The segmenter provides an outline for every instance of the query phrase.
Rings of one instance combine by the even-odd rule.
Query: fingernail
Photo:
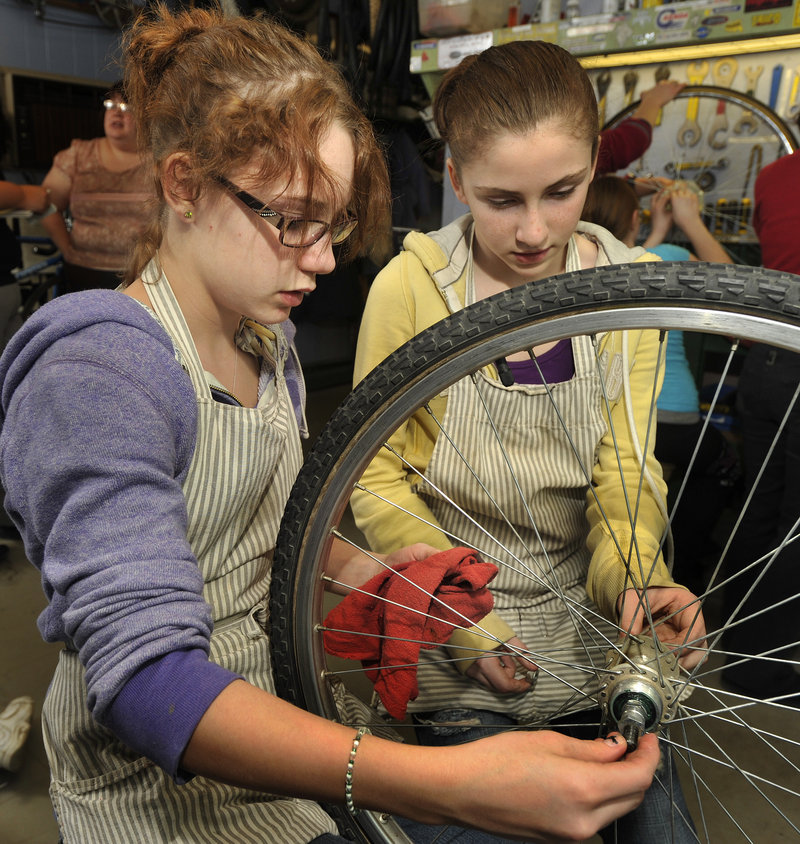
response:
[[[619,736],[615,734],[611,734],[605,738],[605,743],[611,745],[615,745],[619,744],[620,740]]]

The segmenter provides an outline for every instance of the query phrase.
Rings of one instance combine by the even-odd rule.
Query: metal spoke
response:
[[[381,561],[351,524],[347,505],[352,489],[371,507],[381,505],[427,535],[437,529],[449,544],[467,547],[498,567],[502,578],[511,574],[563,611],[557,634],[511,647],[464,615],[447,619],[477,635],[463,655],[454,656],[419,636],[404,641],[425,651],[394,668],[445,667],[502,646],[513,658],[537,664],[548,697],[531,695],[532,704],[512,729],[552,728],[600,735],[612,725],[604,692],[620,677],[637,677],[644,671],[636,647],[652,647],[653,686],[673,691],[658,729],[667,754],[658,789],[672,801],[673,771],[679,772],[699,842],[762,842],[775,835],[796,836],[800,829],[800,720],[791,695],[770,694],[765,700],[726,691],[722,670],[746,663],[797,668],[800,638],[796,632],[751,654],[745,645],[721,648],[722,634],[767,621],[769,612],[799,599],[791,590],[766,610],[752,600],[782,557],[794,550],[796,526],[770,550],[729,570],[723,567],[734,545],[750,495],[726,512],[718,552],[704,562],[705,586],[682,606],[659,611],[646,589],[673,553],[671,533],[690,500],[690,485],[703,470],[708,428],[738,354],[739,340],[727,340],[705,422],[694,429],[697,441],[687,445],[688,465],[669,484],[669,507],[663,501],[661,522],[651,486],[664,487],[646,474],[647,463],[628,446],[630,419],[622,430],[625,396],[607,378],[601,353],[610,332],[654,331],[661,335],[658,357],[664,356],[665,332],[676,327],[780,345],[800,352],[800,321],[789,314],[776,321],[739,313],[738,303],[748,301],[761,282],[738,295],[740,268],[721,269],[710,293],[692,281],[697,267],[667,271],[663,276],[684,275],[693,307],[672,303],[670,285],[655,307],[634,301],[659,283],[663,271],[653,264],[608,270],[618,275],[606,285],[589,281],[596,307],[574,313],[569,303],[584,296],[584,273],[550,297],[547,286],[509,293],[511,321],[543,302],[546,315],[531,329],[522,319],[486,338],[470,339],[490,322],[483,302],[467,328],[452,320],[443,330],[441,355],[416,368],[411,354],[402,373],[387,370],[386,382],[369,387],[377,409],[364,411],[363,431],[351,425],[320,449],[341,448],[335,458],[319,457],[325,482],[297,493],[310,502],[298,524],[302,533],[295,578],[285,590],[293,617],[299,608],[298,641],[274,663],[289,672],[297,662],[302,705],[346,723],[383,723],[376,710],[350,710],[331,700],[331,689],[352,689],[369,708],[371,687],[364,697],[361,663],[325,657],[320,642],[323,634],[377,637],[389,645],[399,639],[391,633],[340,630],[347,625],[324,624],[326,608],[351,586],[325,571],[324,556],[334,539]],[[598,410],[606,425],[602,468],[615,476],[620,491],[613,501],[592,487],[593,464],[570,410],[547,379],[536,393],[563,439],[563,451],[587,462],[572,464],[571,474],[584,480],[591,515],[618,561],[617,576],[633,585],[645,633],[633,637],[565,582],[536,501],[527,499],[527,478],[517,470],[504,419],[497,414],[493,389],[480,372],[500,358],[526,351],[541,371],[540,358],[529,350],[580,336],[591,378],[601,375]],[[418,413],[426,435],[447,449],[463,476],[469,476],[484,510],[477,518],[444,483],[437,484],[403,452],[397,426]],[[437,398],[461,380],[469,393],[491,456],[484,469],[481,450],[462,448],[445,417],[436,418]],[[424,490],[423,506],[393,503],[387,486],[361,481],[365,468],[380,450],[415,490]],[[656,418],[656,379],[635,383],[640,455],[652,452]],[[674,636],[674,614],[704,615],[707,634],[690,633],[663,650],[653,643],[664,629]],[[413,608],[391,599],[392,611],[407,609],[424,625],[426,619],[440,620],[444,602],[425,591]],[[688,671],[675,667],[675,649],[700,650],[704,660]],[[754,799],[775,816],[775,826],[755,827],[749,811]],[[368,841],[399,843],[402,839],[381,833],[383,820],[368,833]],[[728,588],[738,596],[724,618],[718,609]],[[725,791],[738,778],[742,785],[732,805]],[[351,403],[338,417],[362,416],[362,408]],[[617,308],[617,288],[627,283],[623,307]],[[682,822],[677,809],[665,837]],[[767,277],[762,298],[773,298]],[[729,289],[737,301],[725,307]]]

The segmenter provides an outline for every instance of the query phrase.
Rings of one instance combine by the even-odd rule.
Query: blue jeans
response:
[[[433,826],[424,824],[404,818],[395,816],[394,819],[409,838],[415,844],[519,844],[510,840],[472,829],[467,829],[455,826]],[[324,834],[312,840],[311,844],[353,844],[349,840],[339,836],[330,834]]]
[[[698,840],[671,757],[667,757],[663,766],[665,770],[660,769],[639,807],[599,832],[605,844],[697,844]],[[516,725],[515,720],[503,714],[482,710],[452,709],[431,713],[416,713],[414,717],[418,743],[431,746],[444,746],[464,743],[496,734],[505,727]],[[596,738],[600,712],[596,710],[574,716],[570,719],[560,718],[560,724],[571,719],[572,724],[557,727],[558,731],[582,739]],[[482,837],[475,840],[489,844],[505,843],[505,839],[479,833]],[[468,721],[468,726],[453,726],[453,722]],[[448,726],[435,726],[436,721],[448,722]]]
[[[395,820],[414,844],[520,844],[517,842],[474,829],[468,829],[456,826],[430,826],[396,816]]]

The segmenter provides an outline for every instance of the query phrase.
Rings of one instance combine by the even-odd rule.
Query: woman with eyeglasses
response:
[[[127,102],[122,82],[116,82],[104,96],[104,136],[87,140],[74,139],[68,148],[57,153],[43,182],[57,211],[68,213],[69,224],[62,213],[52,215],[42,221],[43,226],[64,257],[63,280],[59,293],[94,288],[115,288],[119,283],[133,245],[145,225],[148,201],[152,194],[145,168],[137,148],[136,123]]]
[[[547,732],[499,736],[465,748],[422,748],[391,741],[312,715],[274,696],[267,597],[272,555],[282,511],[301,461],[300,439],[305,430],[303,381],[292,341],[291,311],[334,266],[333,243],[352,255],[369,242],[388,209],[388,179],[381,149],[340,74],[309,43],[265,18],[224,17],[216,11],[158,9],[137,20],[127,38],[127,85],[158,203],[136,248],[123,290],[91,290],[53,300],[28,319],[0,361],[0,463],[8,508],[25,540],[27,556],[40,569],[48,604],[38,622],[44,638],[65,645],[42,712],[56,814],[65,844],[156,844],[160,842],[345,842],[319,801],[398,814],[413,841],[481,842],[483,833],[439,829],[451,823],[515,837],[582,838],[639,802],[652,777],[659,755],[652,735],[627,757],[620,737],[584,742]],[[379,563],[336,542],[327,569],[335,581],[361,585]],[[429,555],[430,547],[415,545],[386,556],[388,566]]]

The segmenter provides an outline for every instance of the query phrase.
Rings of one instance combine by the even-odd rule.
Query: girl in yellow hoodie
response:
[[[351,503],[358,525],[375,551],[384,552],[419,541],[441,548],[468,544],[499,565],[491,585],[495,610],[472,629],[456,631],[445,654],[439,649],[423,651],[418,698],[410,703],[421,744],[459,743],[490,734],[507,725],[544,724],[558,711],[596,709],[596,672],[621,630],[640,631],[646,623],[637,596],[645,587],[653,617],[674,616],[658,628],[659,638],[668,643],[701,642],[705,631],[691,593],[674,583],[660,553],[665,527],[665,484],[647,431],[658,358],[658,332],[632,331],[568,339],[516,353],[496,367],[457,382],[404,424],[369,466]],[[567,51],[546,42],[522,41],[495,47],[465,59],[443,78],[433,103],[436,125],[451,154],[446,165],[457,197],[470,212],[437,232],[408,234],[401,251],[375,279],[363,316],[355,366],[356,382],[405,341],[449,314],[493,294],[572,270],[657,258],[622,244],[601,227],[579,221],[594,172],[599,141],[596,99],[586,73]],[[681,789],[663,773],[640,807],[606,834],[622,842],[695,841],[688,810],[681,808],[672,839],[669,797]],[[680,661],[687,668],[700,662],[700,652],[683,648]],[[643,463],[650,478],[639,493]],[[597,713],[580,719],[597,722]]]

